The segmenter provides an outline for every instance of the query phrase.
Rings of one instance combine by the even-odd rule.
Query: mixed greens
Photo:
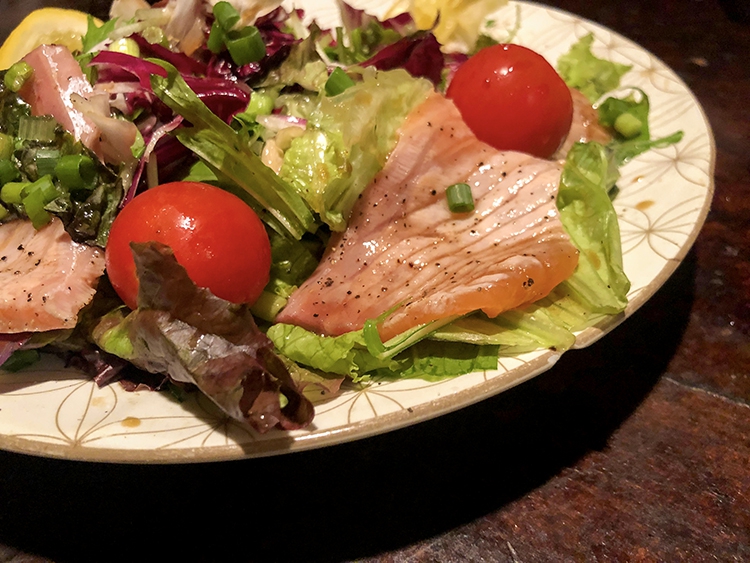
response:
[[[629,67],[596,58],[591,51],[593,36],[586,36],[557,62],[563,79],[598,104],[600,122],[612,132],[611,143],[577,143],[566,157],[557,202],[562,222],[581,254],[576,273],[535,305],[491,318],[479,313],[420,326],[385,343],[379,340],[375,318],[360,331],[325,338],[298,327],[272,322],[288,297],[314,270],[331,233],[345,229],[350,208],[385,163],[406,115],[434,89],[442,90],[467,53],[444,54],[431,26],[421,29],[408,13],[382,22],[344,4],[342,27],[330,31],[304,24],[304,14],[278,8],[252,21],[226,1],[188,17],[176,10],[115,1],[112,13],[119,15],[98,27],[92,18],[76,59],[93,86],[107,89],[111,115],[138,128],[130,157],[119,163],[104,162],[51,119],[31,116],[20,96],[26,70],[21,62],[4,73],[0,93],[0,220],[27,217],[41,226],[53,215],[61,219],[74,240],[104,247],[115,212],[139,192],[163,181],[181,179],[208,182],[231,191],[253,207],[266,224],[274,256],[270,282],[252,311],[223,301],[194,286],[164,248],[144,244],[136,252],[142,286],[138,310],[128,312],[103,282],[94,303],[84,312],[78,331],[53,343],[108,382],[130,364],[151,372],[169,373],[172,381],[196,385],[228,412],[262,430],[278,424],[288,429],[308,423],[312,410],[297,388],[336,390],[343,377],[356,381],[377,377],[443,377],[497,367],[498,357],[542,348],[567,349],[575,342],[575,333],[625,309],[630,284],[623,270],[618,222],[612,204],[621,165],[646,150],[680,141],[679,133],[664,139],[650,139],[647,94],[637,89],[624,98],[601,98],[618,87]],[[5,369],[19,365],[22,344],[4,348]],[[250,363],[256,387],[238,389]],[[468,52],[493,40],[473,35]]]

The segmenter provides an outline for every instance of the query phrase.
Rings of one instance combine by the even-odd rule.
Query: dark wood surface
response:
[[[404,430],[328,449],[257,460],[188,466],[135,466],[77,463],[0,452],[0,561],[229,561],[516,562],[555,561],[750,561],[750,61],[750,26],[746,1],[690,0],[559,0],[550,3],[615,29],[658,55],[686,81],[703,105],[713,127],[717,146],[715,201],[703,231],[685,261],[657,295],[623,325],[591,348],[566,355],[552,371],[508,392],[461,411]],[[2,30],[12,25],[14,10],[28,9],[29,3],[10,2]]]

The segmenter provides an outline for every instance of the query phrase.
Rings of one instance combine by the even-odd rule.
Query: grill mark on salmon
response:
[[[55,217],[51,222],[37,231],[28,220],[17,220],[0,225],[0,334],[34,332],[72,328],[76,325],[79,311],[93,298],[97,281],[104,271],[104,256],[101,250],[74,242],[65,230],[61,221]]]
[[[481,310],[492,316],[540,299],[573,273],[578,255],[558,217],[555,200],[562,165],[520,153],[498,151],[475,139],[452,102],[435,93],[406,118],[397,145],[384,167],[354,206],[346,231],[333,235],[317,270],[291,297],[276,321],[294,324],[327,336],[361,329],[366,321],[396,308],[378,328],[384,341],[414,326],[447,317]],[[461,214],[450,213],[445,194],[448,185],[465,181],[471,188],[476,205],[473,212]]]

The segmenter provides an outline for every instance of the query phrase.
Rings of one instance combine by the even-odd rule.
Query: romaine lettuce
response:
[[[427,80],[413,78],[404,70],[381,71],[370,68],[362,70],[362,80],[339,95],[331,97],[321,94],[314,98],[281,96],[278,101],[287,105],[287,110],[297,112],[296,116],[307,120],[306,132],[292,141],[290,147],[285,153],[280,176],[298,190],[321,219],[334,230],[343,230],[350,210],[357,198],[381,168],[396,142],[398,129],[409,112],[426,97],[432,86]]]

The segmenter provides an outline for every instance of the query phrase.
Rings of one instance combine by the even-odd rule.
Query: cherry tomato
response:
[[[136,308],[138,285],[130,242],[158,241],[171,247],[177,260],[186,270],[188,275],[196,285],[207,288],[216,296],[235,303],[252,303],[257,300],[269,279],[271,256],[270,244],[262,222],[251,208],[236,196],[217,187],[196,182],[174,182],[151,188],[136,197],[122,209],[113,222],[105,252],[107,272],[114,289],[130,308]]]
[[[479,139],[500,150],[513,150],[527,153],[543,158],[548,158],[558,149],[570,129],[573,112],[573,105],[570,90],[552,66],[538,53],[519,45],[501,44],[482,49],[459,67],[449,85],[447,95],[456,105],[466,123]]]

